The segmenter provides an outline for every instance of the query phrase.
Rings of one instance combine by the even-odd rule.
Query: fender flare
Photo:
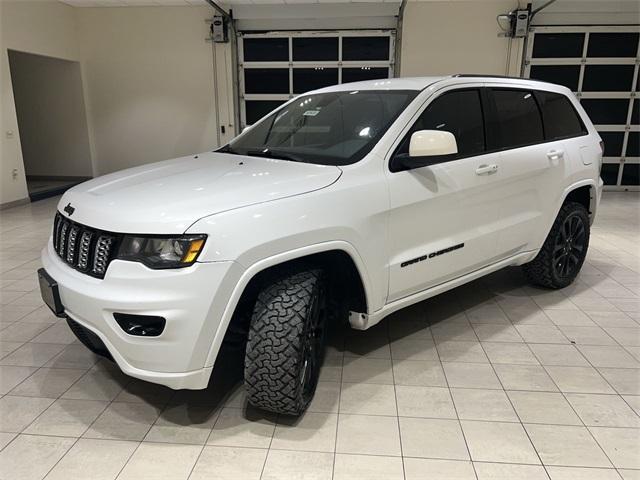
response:
[[[346,241],[339,240],[319,243],[276,254],[256,262],[244,270],[237,282],[228,300],[216,331],[204,365],[205,369],[213,366],[219,352],[223,339],[241,296],[249,282],[259,273],[273,266],[310,255],[335,250],[340,250],[348,254],[354,263],[362,281],[367,305],[371,304],[369,300],[372,290],[370,279],[365,264],[357,250],[352,244]]]

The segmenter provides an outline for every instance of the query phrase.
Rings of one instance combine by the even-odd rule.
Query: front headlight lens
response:
[[[156,269],[185,267],[194,263],[203,248],[207,235],[186,235],[177,237],[161,237],[125,236],[119,248],[117,258],[123,260],[143,262],[148,267]]]

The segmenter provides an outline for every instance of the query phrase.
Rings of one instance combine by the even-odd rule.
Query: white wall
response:
[[[213,15],[210,7],[130,7],[126,8],[77,8],[80,44],[92,136],[96,174],[102,174],[128,167],[203,151],[216,147],[216,133],[213,82],[212,45],[204,40],[208,34],[208,26],[204,21]],[[226,98],[227,93],[223,91],[220,98]]]
[[[92,176],[92,167],[82,82],[79,63],[72,61],[14,51],[9,51],[9,61],[26,175],[86,177]]]
[[[2,102],[2,131],[0,131],[0,204],[22,200],[27,197],[27,193],[23,163],[7,53],[7,49],[11,49],[71,60],[79,60],[79,52],[74,9],[55,1],[24,1],[0,0],[0,33],[2,49],[0,51],[0,79]],[[7,131],[14,132],[12,138],[7,137]]]
[[[534,16],[533,25],[593,25],[640,24],[640,3],[636,0],[558,0]],[[539,0],[534,3],[534,8],[540,4]]]
[[[401,76],[440,75],[463,73],[503,74],[507,72],[507,55],[509,40],[497,36],[500,31],[496,21],[496,16],[517,8],[518,0],[476,1],[444,1],[410,2],[406,5],[402,35]],[[512,47],[517,50],[517,44]]]

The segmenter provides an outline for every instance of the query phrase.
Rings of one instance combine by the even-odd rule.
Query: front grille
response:
[[[59,257],[70,266],[79,271],[97,278],[104,278],[109,263],[115,257],[122,235],[99,230],[79,224],[68,219],[57,213],[54,221],[53,234],[53,246]]]

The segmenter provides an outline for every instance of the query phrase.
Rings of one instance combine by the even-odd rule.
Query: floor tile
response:
[[[398,418],[394,417],[359,415],[351,415],[339,414],[336,453],[342,453],[375,455],[392,456],[400,456],[401,452],[398,422]]]
[[[470,388],[501,389],[501,385],[491,365],[466,363],[443,363],[443,366],[449,387]]]
[[[240,447],[268,448],[271,442],[275,428],[275,415],[265,413],[252,409],[224,408],[220,413],[209,438],[207,444],[212,445]]]
[[[516,329],[510,325],[490,325],[485,324],[481,325],[475,325],[474,329],[481,342],[502,342],[521,343],[524,341]]]
[[[506,463],[493,463],[475,462],[474,466],[479,480],[511,480],[550,480],[547,475],[543,466],[535,465],[510,464]]]
[[[34,373],[11,391],[12,395],[56,398],[60,396],[85,373],[85,370],[75,369],[65,369],[41,368]]]
[[[437,344],[437,349],[441,362],[460,362],[483,363],[488,363],[488,359],[480,343],[476,342],[454,341],[445,341]]]
[[[200,446],[153,443],[142,443],[133,454],[118,477],[118,480],[186,480],[190,473],[202,449]]]
[[[495,364],[538,365],[539,362],[531,351],[528,345],[517,343],[499,343],[483,342],[482,346],[491,363]]]
[[[53,403],[54,399],[44,398],[21,397],[17,396],[7,395],[0,399],[0,431],[7,432],[20,432],[30,424]]]
[[[640,469],[640,455],[638,454],[640,442],[640,429],[625,428],[590,427],[590,431],[616,468]]]
[[[83,345],[72,344],[65,347],[64,348],[61,353],[49,361],[45,366],[55,368],[69,368],[84,369],[88,370],[98,362],[99,358]]]
[[[399,418],[403,456],[457,460],[468,460],[469,456],[460,425],[457,420],[405,418]]]
[[[319,382],[312,400],[308,407],[307,411],[311,412],[328,413],[338,413],[341,385],[337,382]]]
[[[393,378],[392,363],[390,359],[362,358],[353,358],[345,357],[343,367],[342,378],[342,382],[355,383],[384,384],[392,385],[394,383]]]
[[[476,478],[472,464],[468,461],[460,461],[418,458],[410,458],[404,457],[405,480],[475,480]]]
[[[494,368],[505,390],[549,391],[558,391],[556,386],[543,367],[539,366],[515,365],[495,365]]]
[[[110,404],[83,435],[87,438],[127,440],[134,440],[139,441],[144,438],[159,415],[160,411],[157,407],[147,404],[126,403],[122,402],[116,402]]]
[[[612,327],[608,328],[605,328],[606,333],[623,346],[627,346],[640,347],[640,328],[617,328]]]
[[[74,437],[80,437],[89,427],[92,423],[104,410],[108,404],[107,402],[84,400],[80,400],[58,399],[29,426],[24,432],[29,434],[59,436]]]
[[[41,367],[55,356],[60,353],[64,346],[55,344],[43,344],[25,343],[19,348],[0,360],[0,365],[8,365],[34,367]]]
[[[113,367],[107,367],[99,363],[92,368],[63,394],[63,398],[108,401],[114,400],[124,387],[131,379]]]
[[[593,467],[611,467],[611,463],[585,427],[573,426],[543,425],[526,425],[527,431],[542,461],[546,465]]]
[[[289,450],[299,450],[325,452],[334,452],[335,448],[337,423],[338,414],[314,413],[307,412],[298,418],[289,418],[283,417],[278,420],[273,437],[270,448],[274,449]]]
[[[462,426],[471,456],[472,461],[508,463],[539,464],[539,459],[521,424],[514,423],[468,421],[461,421]]]
[[[623,394],[640,395],[640,372],[636,369],[604,368],[597,369],[600,373],[619,394]],[[613,393],[613,391],[603,392],[601,393]],[[592,392],[596,394],[600,392]]]
[[[569,467],[557,467],[549,466],[547,469],[551,480],[620,480],[620,477],[615,469],[591,468]]]
[[[333,476],[333,480],[404,480],[403,463],[401,458],[397,457],[337,454],[335,458],[335,463]]]
[[[516,325],[516,329],[525,342],[532,343],[568,344],[570,342],[556,326],[530,325]]]
[[[572,408],[561,393],[545,392],[509,391],[508,395],[520,419],[524,423],[554,424],[557,425],[582,425],[581,421]]]
[[[217,480],[259,480],[261,475],[268,451],[264,449],[206,446],[201,453],[191,474],[188,480],[210,480],[214,478]]]
[[[395,385],[409,385],[443,387],[447,386],[447,384],[442,365],[439,361],[424,361],[402,360],[393,360],[393,367]]]
[[[331,480],[333,469],[333,454],[317,452],[289,451],[269,450],[262,475],[260,480],[280,480],[284,478],[295,480]]]
[[[28,435],[21,435],[16,438],[0,452],[0,471],[5,479],[35,480],[41,480],[47,473],[63,456],[76,440],[71,438]]]
[[[395,391],[399,416],[414,417],[454,419],[457,418],[449,389],[446,388],[434,387],[406,386],[396,385]]]
[[[461,420],[477,420],[496,421],[519,422],[518,418],[510,403],[509,399],[503,391],[495,390],[469,389],[461,389],[455,388],[451,390],[455,405],[458,415]]]
[[[119,473],[138,446],[138,442],[133,442],[87,439],[80,439],[55,466],[47,476],[47,480],[114,480]]]
[[[604,378],[599,374],[597,370],[591,367],[575,367],[553,366],[547,366],[546,370],[561,391],[567,393],[615,393]]]
[[[33,367],[9,366],[0,366],[0,395],[4,395],[10,391],[36,371],[37,369]]]
[[[391,355],[394,360],[419,360],[434,361],[438,360],[438,355],[433,340],[429,339],[421,339],[403,338],[392,341],[390,345],[391,349]]]
[[[204,406],[194,406],[186,404],[170,405],[161,413],[144,438],[145,441],[173,443],[177,443],[198,444],[202,445],[206,442],[217,419],[219,411],[215,408]]]
[[[573,366],[590,366],[587,361],[577,348],[573,345],[543,344],[531,344],[530,347],[534,354],[542,365]]]
[[[623,347],[617,346],[579,346],[578,348],[591,364],[596,367],[611,368],[633,368],[640,369],[640,362],[627,352]],[[640,372],[638,373],[640,377]]]
[[[397,413],[395,390],[393,385],[359,384],[343,383],[341,392],[340,405],[340,413],[374,415],[396,415]]]
[[[566,397],[582,420],[585,425],[590,426],[615,427],[629,427],[640,428],[640,418],[619,395],[584,394],[567,394]]]

